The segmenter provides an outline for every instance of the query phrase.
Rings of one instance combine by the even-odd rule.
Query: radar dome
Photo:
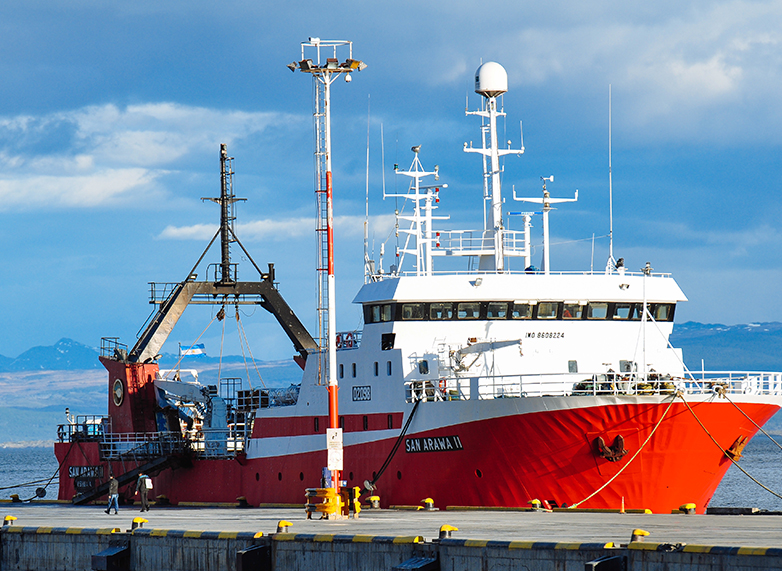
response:
[[[486,62],[479,67],[475,74],[475,92],[480,94],[488,98],[498,96],[508,91],[508,85],[507,72],[501,65],[495,62]]]

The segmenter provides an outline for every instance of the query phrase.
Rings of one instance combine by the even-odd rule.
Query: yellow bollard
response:
[[[288,533],[288,528],[292,525],[291,522],[284,520],[280,520],[277,525],[277,533]]]
[[[5,526],[9,525],[13,525],[13,522],[17,520],[17,517],[11,515],[7,515],[4,517],[3,524],[1,525]]]
[[[648,531],[643,530],[638,528],[633,530],[631,537],[631,542],[643,542],[646,536],[650,535]]]
[[[458,528],[447,524],[440,526],[439,535],[439,539],[443,539],[450,538],[453,531],[458,531]]]
[[[372,509],[380,509],[380,497],[376,495],[374,495],[369,497],[370,507]]]
[[[685,514],[691,515],[696,513],[696,504],[694,503],[687,503],[680,506],[678,511]]]
[[[434,507],[434,500],[428,497],[420,501],[425,504],[423,510],[428,511],[439,511],[439,509]]]

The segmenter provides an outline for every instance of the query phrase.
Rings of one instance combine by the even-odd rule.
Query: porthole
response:
[[[401,471],[398,471],[397,474],[397,479],[400,480],[402,479],[402,476]]]
[[[304,480],[304,476],[303,472],[300,472],[299,477],[301,482],[302,481]]]
[[[349,480],[353,480],[354,478],[353,472],[349,472]]]
[[[476,469],[475,471],[475,475],[479,478],[482,478],[482,473],[480,469]]]
[[[115,406],[120,407],[124,399],[124,385],[120,379],[116,379],[113,384],[112,392],[112,396]]]
[[[282,474],[280,471],[278,474],[278,481],[282,481]]]
[[[255,476],[256,481],[259,481],[259,473],[256,473]]]

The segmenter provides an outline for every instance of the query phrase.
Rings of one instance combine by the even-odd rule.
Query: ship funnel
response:
[[[508,80],[506,70],[499,64],[495,62],[486,62],[477,69],[475,75],[475,92],[488,98],[496,97],[508,91]]]

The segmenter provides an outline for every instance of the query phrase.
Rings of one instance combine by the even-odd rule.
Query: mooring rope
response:
[[[735,466],[754,482],[767,491],[778,498],[782,499],[782,495],[772,490],[763,484],[746,471],[735,459],[730,456],[727,452],[717,441],[701,421],[690,406],[688,402],[684,399],[683,395],[679,394],[682,400],[690,412],[704,431],[716,446],[718,447],[725,457],[729,459],[733,464]]]
[[[771,440],[778,448],[782,449],[782,445],[781,445],[767,432],[759,425],[749,416],[732,400],[728,396],[724,386],[715,387],[715,388],[720,396],[721,396],[727,400],[746,418],[761,432]]]
[[[609,485],[628,467],[644,448],[656,431],[674,403],[677,396],[681,396],[678,391],[674,395],[663,414],[658,421],[651,432],[641,446],[621,469],[598,489],[588,496],[580,501],[568,506],[568,509],[572,509],[577,507],[590,499],[599,493]]]

